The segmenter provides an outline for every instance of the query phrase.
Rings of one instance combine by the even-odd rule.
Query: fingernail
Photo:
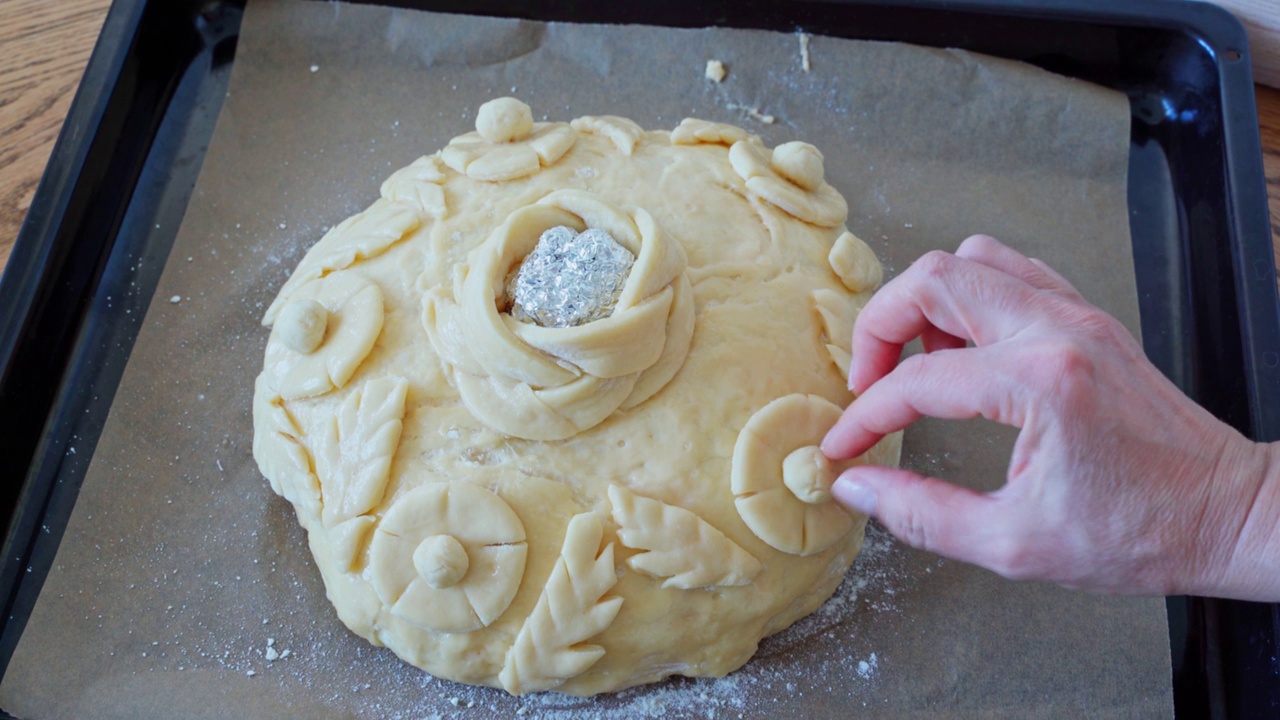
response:
[[[857,479],[858,474],[856,469],[851,469],[842,474],[833,485],[832,493],[836,500],[842,504],[870,516],[875,515],[878,505],[878,498],[876,492]]]

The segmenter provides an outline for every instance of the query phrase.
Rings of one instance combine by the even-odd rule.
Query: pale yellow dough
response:
[[[748,661],[760,640],[813,611],[833,592],[861,546],[866,517],[848,514],[831,501],[830,483],[840,468],[822,458],[815,445],[850,399],[845,383],[853,322],[882,276],[873,252],[844,227],[846,203],[824,179],[823,153],[800,141],[773,148],[739,127],[688,118],[672,131],[646,131],[630,120],[608,115],[536,124],[527,105],[502,97],[481,107],[475,131],[393,173],[369,209],[339,225],[312,248],[265,314],[272,329],[254,396],[254,456],[273,489],[293,503],[338,616],[354,632],[436,676],[521,693],[550,690],[582,696],[618,690],[676,674],[721,677]],[[548,228],[603,229],[636,257],[612,316],[577,327],[543,329],[506,314],[505,279]],[[858,461],[896,465],[900,438],[892,435]]]

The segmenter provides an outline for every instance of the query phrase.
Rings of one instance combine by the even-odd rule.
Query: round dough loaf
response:
[[[850,397],[845,384],[853,321],[881,276],[875,256],[844,227],[845,201],[824,179],[821,152],[796,142],[772,151],[742,128],[689,118],[673,131],[645,131],[629,119],[603,116],[527,126],[528,108],[509,98],[484,106],[475,131],[390,176],[371,208],[337,226],[310,250],[268,311],[266,361],[255,387],[255,458],[274,489],[293,503],[338,616],[352,631],[436,676],[519,694],[549,690],[582,696],[613,691],[677,675],[722,677],[748,661],[760,640],[812,612],[834,591],[861,546],[866,517],[845,515],[825,491],[833,471],[812,449]],[[545,229],[603,230],[636,257],[612,315],[574,328],[542,328],[510,317],[504,283]],[[901,438],[891,435],[858,462],[897,464]]]

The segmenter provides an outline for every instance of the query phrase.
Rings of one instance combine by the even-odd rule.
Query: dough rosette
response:
[[[679,370],[691,343],[694,321],[692,287],[684,272],[688,261],[683,247],[642,209],[627,214],[595,193],[563,189],[512,213],[455,273],[452,290],[438,286],[425,297],[423,321],[434,349],[453,373],[460,396],[469,412],[486,425],[510,436],[543,441],[565,439],[597,425],[618,410],[637,406],[661,390]],[[505,278],[534,248],[544,230],[563,225],[580,232],[592,227],[603,230],[636,257],[612,315],[577,327],[553,328],[522,322],[505,312]]]

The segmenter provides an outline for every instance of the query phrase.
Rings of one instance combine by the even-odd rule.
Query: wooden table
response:
[[[105,16],[110,0],[0,0],[0,268],[5,264],[22,223]],[[1258,86],[1256,95],[1264,152],[1274,251],[1280,262],[1280,218],[1280,90]]]

